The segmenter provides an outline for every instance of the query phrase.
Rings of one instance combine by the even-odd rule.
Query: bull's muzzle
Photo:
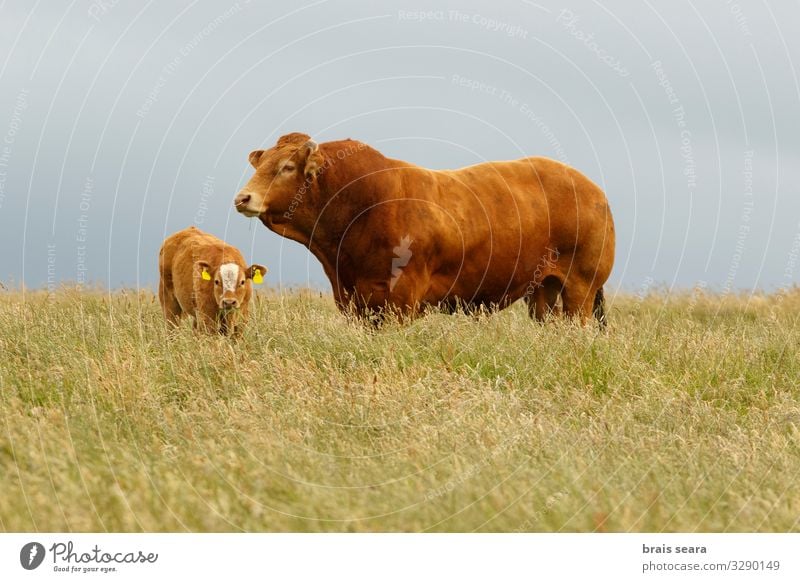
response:
[[[235,198],[234,205],[237,211],[249,217],[259,216],[261,209],[253,207],[254,201],[252,194],[248,191],[242,190]]]

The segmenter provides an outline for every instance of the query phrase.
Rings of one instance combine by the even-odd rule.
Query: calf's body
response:
[[[252,291],[253,277],[258,282],[267,269],[260,265],[246,266],[243,256],[238,249],[213,236],[194,227],[189,227],[170,236],[163,242],[159,255],[159,298],[165,318],[170,323],[176,325],[184,314],[194,317],[195,327],[207,331],[227,334],[239,332],[247,319]]]

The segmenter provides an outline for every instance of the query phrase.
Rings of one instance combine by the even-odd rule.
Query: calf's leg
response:
[[[182,310],[180,305],[171,289],[168,289],[162,278],[159,283],[159,298],[164,316],[168,323],[177,326],[182,314]]]

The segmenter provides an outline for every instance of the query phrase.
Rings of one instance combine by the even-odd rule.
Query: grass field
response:
[[[339,315],[330,296],[310,292],[264,293],[258,296],[251,324],[240,341],[195,335],[188,325],[168,335],[152,292],[82,292],[65,288],[53,294],[0,291],[0,530],[163,531],[800,531],[800,291],[751,298],[697,293],[618,296],[612,300],[607,334],[563,323],[541,326],[530,321],[522,304],[490,317],[433,314],[405,326],[390,324],[378,332]]]

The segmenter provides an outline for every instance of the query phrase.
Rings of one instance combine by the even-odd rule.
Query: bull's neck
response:
[[[322,144],[320,148],[325,160],[321,171],[309,189],[307,202],[292,228],[302,233],[304,240],[293,239],[303,243],[318,257],[320,252],[337,252],[339,242],[358,215],[381,199],[384,194],[380,187],[383,170],[391,166],[391,161],[375,150],[359,142],[347,140]]]
[[[334,288],[334,292],[338,298],[339,263],[342,259],[340,243],[347,232],[357,221],[358,216],[388,195],[385,169],[405,163],[387,158],[375,150],[359,142],[346,140],[321,144],[320,149],[324,157],[324,163],[320,172],[304,193],[301,201],[290,220],[277,224],[270,222],[266,216],[262,216],[263,223],[276,233],[306,246],[321,263]]]

